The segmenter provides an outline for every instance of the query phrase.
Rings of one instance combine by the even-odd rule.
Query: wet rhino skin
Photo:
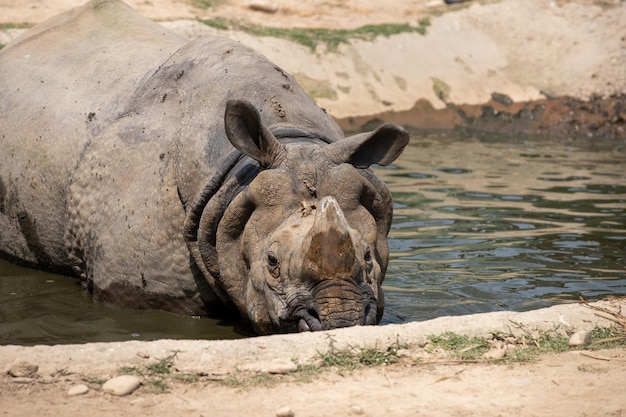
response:
[[[35,26],[0,52],[0,255],[22,264],[77,275],[96,300],[116,306],[161,309],[184,314],[213,315],[235,310],[260,333],[316,330],[379,322],[383,311],[382,283],[388,260],[387,236],[392,216],[391,196],[384,184],[367,168],[373,164],[389,165],[409,142],[406,132],[393,124],[384,125],[375,131],[345,138],[337,124],[303,92],[290,75],[245,45],[220,37],[205,37],[190,41],[140,16],[122,2],[96,0]]]

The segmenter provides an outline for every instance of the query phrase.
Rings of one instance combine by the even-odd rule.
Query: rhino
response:
[[[374,131],[347,137],[325,110],[316,105],[288,73],[252,49],[227,38],[212,36],[189,40],[140,15],[118,0],[94,0],[35,26],[0,52],[0,256],[21,264],[75,276],[96,301],[125,308],[167,310],[178,314],[212,316],[239,314],[259,334],[320,330],[380,323],[385,303],[381,287],[389,260],[387,237],[392,217],[391,192],[369,167],[393,163],[409,141],[405,129],[386,123]]]

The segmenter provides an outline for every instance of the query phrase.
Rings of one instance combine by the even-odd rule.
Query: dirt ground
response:
[[[36,375],[24,379],[0,375],[0,412],[1,416],[114,415],[153,416],[177,415],[198,416],[276,416],[282,407],[288,407],[295,416],[361,415],[370,416],[626,416],[626,350],[581,351],[544,355],[537,362],[498,364],[489,361],[459,363],[443,356],[423,357],[426,335],[448,332],[488,335],[493,329],[508,330],[514,321],[533,329],[565,325],[569,331],[610,324],[585,308],[574,304],[526,313],[507,312],[458,317],[444,317],[427,322],[340,330],[326,333],[272,336],[233,341],[160,341],[37,347],[0,346],[0,372],[23,360],[39,366]],[[248,0],[228,0],[206,10],[190,0],[133,0],[128,3],[142,13],[189,37],[216,32],[193,19],[219,17],[273,27],[311,27],[350,28],[379,23],[414,23],[429,16],[428,35],[404,34],[371,42],[355,41],[332,52],[320,46],[314,51],[283,39],[257,38],[242,32],[228,31],[228,35],[253,46],[293,74],[338,120],[425,107],[430,115],[463,104],[479,106],[492,100],[494,91],[518,102],[568,96],[585,101],[591,97],[613,97],[612,116],[616,130],[623,125],[625,108],[623,94],[626,90],[626,6],[618,0],[529,0],[471,1],[466,5],[450,7],[437,0],[407,0],[393,5],[379,0],[272,0],[279,10],[272,14],[251,10]],[[253,381],[265,364],[278,360],[308,364],[328,348],[330,338],[340,345],[387,347],[400,340],[411,348],[401,363],[352,371],[336,370],[301,378],[298,373],[278,376],[278,382],[236,383],[237,377]],[[176,352],[175,368],[202,376],[194,383],[171,381],[169,393],[152,393],[147,382],[130,396],[117,397],[104,393],[97,382],[119,374],[124,366],[140,366]],[[83,4],[83,0],[0,0],[1,45],[23,32],[5,23],[37,23],[66,9]],[[69,388],[84,383],[91,389],[84,395],[68,397]]]
[[[561,353],[545,353],[529,363],[512,360],[501,362],[482,359],[462,361],[439,349],[428,349],[427,335],[443,335],[449,331],[488,338],[499,330],[518,339],[515,349],[507,342],[507,357],[512,358],[516,348],[521,351],[539,335],[556,330],[569,332],[609,326],[614,323],[602,317],[603,313],[578,304],[568,304],[524,313],[502,312],[456,317],[442,317],[434,320],[397,325],[359,327],[316,333],[267,336],[242,340],[202,341],[161,340],[150,342],[96,343],[80,345],[33,346],[0,346],[0,369],[5,370],[22,361],[38,366],[37,372],[27,377],[0,376],[0,399],[2,416],[42,416],[73,415],[110,416],[114,415],[153,416],[177,415],[213,417],[224,416],[327,416],[331,415],[398,416],[621,416],[625,415],[626,348],[595,350],[590,345]],[[319,373],[307,373],[306,365],[319,363],[320,353],[329,353],[331,341],[337,350],[353,347],[387,352],[394,347],[399,362],[373,367],[362,367],[352,371],[344,367],[331,367]],[[133,368],[142,370],[142,386],[130,395],[120,397],[104,393],[100,383],[114,376],[131,373]],[[159,393],[155,377],[146,371],[149,365],[157,364],[174,354],[172,371],[180,378],[167,378],[168,392]],[[626,300],[592,304],[616,312],[626,310]],[[84,395],[70,396],[69,391],[82,383],[90,389]],[[194,375],[195,379],[188,381],[181,375]],[[300,365],[300,370],[293,372],[294,364]]]

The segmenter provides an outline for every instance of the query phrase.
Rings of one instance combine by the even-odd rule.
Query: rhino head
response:
[[[262,122],[259,113],[250,103],[243,101],[229,101],[225,116],[225,127],[228,138],[234,147],[257,162],[261,169],[245,188],[232,199],[224,210],[215,231],[215,248],[220,285],[241,313],[250,321],[257,332],[262,334],[297,331],[312,331],[357,325],[377,324],[382,317],[384,301],[381,287],[388,261],[387,234],[391,223],[392,211],[390,194],[385,186],[367,167],[373,164],[388,165],[399,155],[408,142],[408,133],[394,125],[385,125],[371,133],[361,134],[330,143],[290,140],[278,140]]]

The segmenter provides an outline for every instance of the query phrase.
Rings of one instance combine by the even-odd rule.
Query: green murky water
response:
[[[496,141],[446,136],[414,136],[408,148],[393,166],[375,169],[394,193],[395,219],[390,235],[391,260],[385,283],[386,304],[385,323],[424,320],[435,317],[502,310],[526,310],[577,300],[580,295],[590,299],[626,294],[626,150],[623,142],[595,140],[569,141],[500,139]],[[0,344],[42,344],[170,338],[224,339],[248,336],[241,323],[179,316],[161,312],[113,309],[94,302],[70,278],[16,267],[0,261]]]

